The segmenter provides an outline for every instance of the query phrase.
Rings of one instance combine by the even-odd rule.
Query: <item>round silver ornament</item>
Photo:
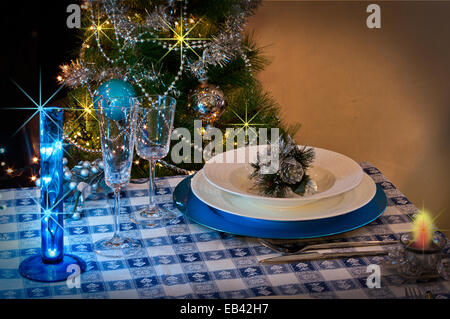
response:
[[[69,184],[69,188],[72,190],[76,189],[77,187],[77,183],[76,182],[72,182]]]
[[[93,174],[97,174],[99,171],[98,167],[97,166],[93,166],[91,169],[91,171]]]
[[[89,170],[87,168],[83,168],[80,172],[80,175],[83,177],[88,177],[89,175]]]
[[[66,170],[65,172],[64,170],[64,177],[66,180],[70,180],[72,178],[72,174],[70,170]]]
[[[82,167],[85,168],[90,168],[91,167],[91,163],[88,161],[86,161],[82,163]]]
[[[68,163],[67,157],[66,159],[64,156],[62,160],[63,166],[66,166]]]
[[[225,110],[227,104],[226,99],[222,91],[216,86],[205,81],[198,86],[194,89],[190,96],[190,101],[189,105],[193,110],[199,117],[203,121],[209,124],[213,123],[222,115]]]
[[[98,167],[102,170],[104,169],[104,165],[103,161],[99,161],[98,163]]]

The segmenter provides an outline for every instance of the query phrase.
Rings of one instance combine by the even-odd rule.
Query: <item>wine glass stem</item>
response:
[[[154,208],[155,206],[155,161],[154,159],[150,159],[149,162],[150,171],[149,182],[149,205],[150,209]]]
[[[114,191],[114,217],[113,240],[119,238],[120,227],[119,223],[120,213],[120,188],[116,188]]]

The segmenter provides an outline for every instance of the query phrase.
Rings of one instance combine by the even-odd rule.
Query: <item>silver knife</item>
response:
[[[302,254],[281,256],[265,259],[258,261],[261,263],[270,264],[287,263],[303,261],[310,261],[327,259],[342,258],[346,258],[368,256],[376,256],[385,255],[389,252],[385,250],[368,250],[366,251],[338,252],[322,253],[318,252],[300,253]]]

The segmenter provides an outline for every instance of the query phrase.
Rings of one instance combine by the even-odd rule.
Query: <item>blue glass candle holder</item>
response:
[[[73,274],[73,264],[79,267],[80,273],[86,271],[86,264],[79,257],[72,255],[64,254],[64,231],[63,224],[64,220],[63,209],[63,165],[62,161],[63,157],[63,111],[58,108],[45,108],[40,115],[40,145],[41,167],[41,193],[40,197],[41,221],[41,254],[29,257],[22,262],[19,267],[19,271],[22,276],[29,279],[42,282],[53,282],[66,280],[69,276]]]

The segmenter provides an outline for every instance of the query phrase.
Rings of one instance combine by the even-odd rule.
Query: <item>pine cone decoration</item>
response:
[[[250,177],[254,182],[253,189],[257,190],[260,195],[281,198],[289,196],[293,192],[301,196],[314,193],[317,189],[306,172],[309,167],[313,162],[315,155],[314,149],[305,147],[298,147],[291,137],[288,135],[281,138],[277,141],[278,145],[269,145],[269,151],[272,151],[271,146],[277,146],[279,151],[279,168],[277,172],[273,173],[264,173],[264,168],[270,163],[269,158],[266,154],[262,155],[258,153],[256,163],[251,164],[254,170]]]
[[[302,165],[293,158],[288,158],[281,163],[280,172],[280,176],[283,182],[290,184],[294,184],[298,183],[302,180],[304,175],[304,171]]]

